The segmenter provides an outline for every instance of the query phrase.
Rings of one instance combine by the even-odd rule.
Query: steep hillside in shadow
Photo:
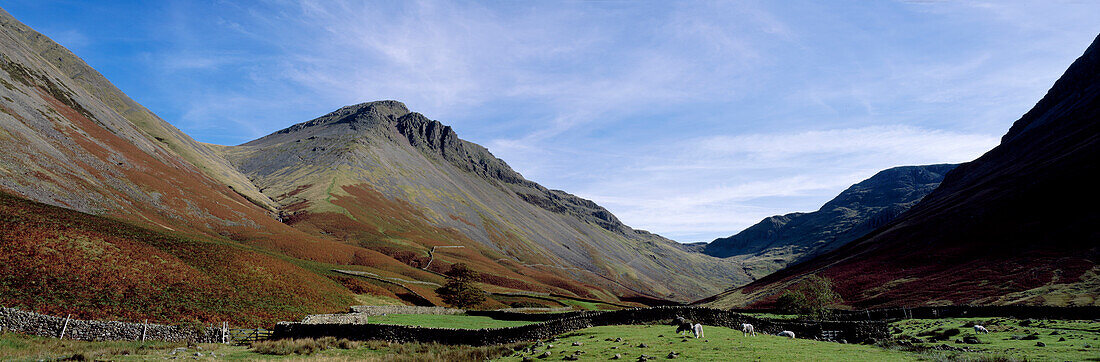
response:
[[[1097,305],[1100,292],[1097,263],[1100,257],[1100,196],[1093,176],[1100,171],[1100,36],[1031,110],[1014,123],[999,145],[976,160],[961,165],[947,174],[938,188],[894,222],[836,250],[771,275],[749,285],[705,300],[711,306],[768,305],[777,294],[806,275],[816,274],[832,279],[847,304],[862,307],[956,304],[1016,304]]]

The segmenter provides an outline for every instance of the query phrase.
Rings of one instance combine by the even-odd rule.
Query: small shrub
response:
[[[445,285],[435,290],[441,299],[446,303],[457,308],[466,308],[480,304],[486,300],[486,292],[473,284],[478,278],[478,273],[472,270],[468,269],[464,263],[458,263],[453,265],[446,274],[449,279]]]
[[[345,339],[341,339],[336,343],[336,347],[340,349],[350,350],[351,349],[359,349],[360,343],[356,341],[353,341]]]
[[[796,314],[808,319],[828,319],[831,315],[833,306],[840,302],[841,298],[839,294],[833,290],[833,285],[830,280],[816,275],[811,275],[791,289],[784,292],[776,301],[777,306],[786,314]]]

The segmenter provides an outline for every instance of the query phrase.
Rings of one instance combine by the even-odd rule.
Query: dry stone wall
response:
[[[784,330],[794,331],[800,338],[825,339],[827,334],[836,340],[844,340],[848,342],[866,342],[889,337],[886,323],[874,321],[845,321],[813,322],[766,320],[724,310],[696,307],[656,307],[652,308],[597,312],[580,312],[552,314],[529,314],[501,312],[468,312],[473,315],[487,315],[518,320],[553,317],[555,318],[524,326],[483,329],[448,329],[390,325],[281,323],[276,326],[273,338],[315,338],[328,336],[356,340],[384,340],[396,342],[418,342],[450,344],[486,345],[546,339],[564,333],[593,326],[666,323],[678,316],[709,326],[719,326],[739,329],[742,323],[752,323],[757,332],[774,334]]]
[[[352,313],[361,314],[369,316],[373,316],[389,314],[429,314],[440,315],[461,314],[467,311],[463,309],[459,309],[440,307],[414,306],[405,306],[354,306],[350,307]]]
[[[192,341],[202,343],[216,343],[222,341],[222,330],[218,328],[189,328],[156,324],[129,323],[125,322],[69,319],[51,316],[9,308],[0,308],[0,329],[6,332],[14,332],[49,337],[62,337],[62,331],[66,339],[94,341],[117,340],[144,340],[150,340],[176,342]]]

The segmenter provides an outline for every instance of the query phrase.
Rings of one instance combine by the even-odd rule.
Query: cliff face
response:
[[[754,276],[761,277],[782,268],[835,249],[846,244],[891,221],[918,202],[938,185],[946,173],[957,165],[937,165],[896,167],[882,171],[870,178],[850,187],[816,211],[807,213],[794,213],[769,217],[733,236],[717,239],[707,245],[702,252],[716,257],[733,258],[743,261]]]
[[[898,219],[834,251],[776,273],[751,284],[707,300],[713,305],[767,305],[778,293],[806,275],[817,274],[832,279],[846,302],[859,307],[935,304],[1011,304],[1096,305],[1100,293],[1097,262],[1100,257],[1100,211],[1095,207],[1100,201],[1092,175],[1097,174],[1100,154],[1100,37],[1069,68],[1038,104],[1012,125],[1001,144],[974,161],[962,164],[947,174],[940,186]]]
[[[476,263],[482,270],[515,281],[502,283],[542,285],[555,291],[602,297],[613,295],[687,300],[719,290],[730,283],[746,283],[748,278],[735,263],[685,251],[672,241],[623,225],[613,214],[591,201],[557,190],[550,190],[524,178],[482,146],[460,139],[452,128],[413,112],[397,101],[380,101],[349,106],[236,147],[214,146],[285,210],[284,218],[301,230],[339,236],[351,243],[389,253],[404,251],[423,253],[432,246],[461,245],[466,248],[448,250],[452,262]],[[394,242],[395,238],[412,242]]]

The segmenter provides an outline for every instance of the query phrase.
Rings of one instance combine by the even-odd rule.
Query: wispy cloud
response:
[[[812,211],[845,188],[866,178],[883,169],[895,166],[969,161],[995,146],[999,139],[993,135],[966,134],[896,125],[786,133],[747,134],[732,136],[709,136],[661,145],[652,145],[629,158],[644,162],[603,164],[583,163],[582,168],[599,169],[599,175],[586,180],[586,187],[577,190],[580,195],[597,200],[614,211],[626,223],[659,230],[666,235],[686,241],[707,241],[716,235],[731,234],[768,216],[798,211]]]

